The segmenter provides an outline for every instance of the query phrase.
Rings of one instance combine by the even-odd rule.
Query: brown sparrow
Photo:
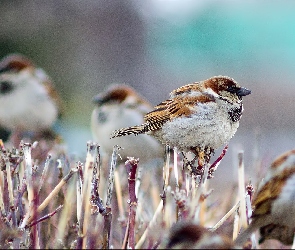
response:
[[[259,187],[256,195],[252,203],[254,210],[251,218],[252,220],[248,228],[237,237],[236,241],[237,245],[243,244],[255,230],[260,229],[261,237],[260,242],[262,242],[266,239],[276,239],[280,241],[284,244],[292,244],[295,230],[295,161],[295,150],[291,150],[281,155],[272,163],[270,168],[263,181]]]
[[[154,110],[148,113],[144,117],[144,124],[120,129],[115,131],[111,134],[111,138],[132,134],[138,135],[144,133],[150,134],[159,140],[164,144],[168,145],[172,148],[177,147],[178,150],[184,152],[193,151],[200,158],[204,159],[204,155],[209,157],[213,151],[229,141],[233,136],[236,133],[243,110],[242,97],[250,94],[251,91],[242,87],[232,78],[225,76],[216,76],[206,80],[186,85],[175,90],[170,93],[170,99],[164,101],[155,107]]]
[[[35,67],[33,63],[27,58],[22,55],[16,54],[11,54],[2,59],[0,63],[0,126],[11,131],[26,132],[36,132],[48,130],[56,120],[60,111],[60,100],[56,91],[54,88],[48,75],[40,68]]]
[[[185,222],[177,222],[171,229],[167,244],[165,248],[168,249],[233,249],[234,245],[231,239],[224,235],[219,234],[211,232],[202,226],[191,223]]]
[[[113,146],[116,144],[123,148],[119,151],[122,158],[125,162],[128,156],[139,158],[141,162],[145,162],[155,158],[159,158],[163,156],[163,149],[160,143],[153,138],[142,135],[135,138],[126,138],[128,137],[117,138],[114,140],[110,140],[109,136],[113,130],[126,126],[130,126],[137,123],[142,123],[144,114],[152,110],[152,106],[132,88],[124,84],[116,84],[110,86],[105,92],[101,93],[94,98],[94,101],[96,105],[92,113],[91,120],[91,128],[93,136],[107,155],[110,156],[113,150]]]

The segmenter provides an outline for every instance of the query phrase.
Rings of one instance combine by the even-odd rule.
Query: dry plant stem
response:
[[[113,151],[111,159],[111,163],[108,180],[107,198],[106,201],[106,213],[104,216],[103,238],[103,248],[105,249],[109,249],[111,224],[112,219],[111,206],[114,182],[114,175],[115,169],[117,162],[118,152],[121,148],[117,145],[113,146]]]
[[[238,171],[239,189],[239,197],[241,202],[240,207],[240,219],[241,225],[243,228],[247,228],[248,224],[247,223],[246,206],[245,197],[245,187],[244,170],[243,153],[242,151],[238,153]]]
[[[201,195],[200,200],[199,211],[200,209],[199,216],[199,223],[201,226],[205,226],[207,210],[206,209],[207,199],[206,199],[210,193],[208,195],[207,190],[207,186],[208,182],[207,181],[204,185],[203,193]],[[212,192],[213,190],[211,189],[210,191]]]
[[[169,177],[170,159],[170,148],[167,144],[165,147],[165,160],[163,168],[163,192],[160,196],[163,202],[163,207],[165,210],[166,200],[166,189],[168,185],[169,181]]]
[[[179,187],[179,180],[178,173],[177,160],[177,156],[178,152],[177,154],[177,149],[175,146],[173,151],[174,153],[173,157],[174,155],[174,173],[176,181],[176,186]]]
[[[205,163],[204,166],[204,172],[201,179],[201,184],[195,196],[196,197],[192,197],[191,208],[190,217],[193,218],[194,221],[198,223],[200,219],[199,216],[195,216],[200,214],[199,213],[201,207],[200,200],[201,196],[205,194],[206,190],[206,184],[209,171],[209,167],[210,167],[208,163]]]
[[[166,189],[169,183],[169,176],[170,160],[170,147],[167,145],[165,148],[166,161],[165,162],[165,168],[163,173],[164,181],[164,189]]]
[[[7,178],[8,189],[9,205],[11,207],[15,206],[14,205],[13,200],[14,202],[13,192],[11,171],[10,163],[8,157],[6,157],[5,162],[6,166]]]
[[[251,220],[250,222],[251,219],[252,213],[251,203],[250,198],[251,200],[250,195],[247,194],[246,197],[246,203],[247,211],[246,209],[247,215],[247,224],[250,224]]]
[[[3,199],[5,214],[9,211],[9,193],[8,188],[7,173],[5,172],[4,171],[3,178],[4,176],[3,181]]]
[[[239,213],[239,209],[238,209],[236,210],[235,211],[234,223],[233,228],[233,240],[234,242],[236,238],[237,238],[239,230],[239,220],[240,218]]]
[[[122,245],[121,249],[127,249],[128,240],[129,234],[130,218],[128,218],[126,229]]]
[[[76,186],[77,190],[76,191],[77,205],[77,209],[76,213],[77,215],[78,223],[80,226],[80,218],[82,207],[82,200],[83,176],[82,167],[83,169],[83,164],[81,162],[77,162],[76,166],[77,168],[77,172],[78,176],[76,182]]]
[[[120,149],[120,147],[116,145],[113,148],[112,158],[111,159],[111,163],[108,180],[108,186],[107,195],[106,206],[110,207],[112,199],[113,188],[114,184],[114,173],[117,162],[118,152]]]
[[[129,203],[129,214],[128,225],[129,223],[128,232],[128,241],[129,245],[128,248],[134,249],[135,247],[135,225],[136,209],[137,205],[136,188],[135,190],[136,182],[136,174],[138,162],[138,159],[130,158],[129,157],[125,164],[125,166],[127,170],[128,175],[128,179]]]
[[[27,183],[27,187],[29,206],[34,198],[33,192],[34,193],[33,189],[32,174],[32,166],[31,149],[31,144],[29,143],[24,143],[23,148],[23,150],[25,158],[25,172]]]
[[[247,215],[247,224],[250,224],[251,222],[252,211],[251,204],[251,196],[248,194],[246,194],[246,203],[247,211],[246,209]],[[256,249],[256,239],[255,234],[252,234],[251,237],[252,248]]]
[[[102,201],[100,198],[99,194],[100,174],[101,169],[100,162],[100,157],[99,152],[98,150],[93,170],[92,184],[91,193],[91,200],[90,200],[92,204],[93,205],[98,207],[100,213],[101,213],[106,210],[105,209],[103,206]],[[98,146],[97,148],[99,148]]]
[[[38,193],[39,194],[42,187],[43,183],[45,183],[45,178],[47,174],[50,161],[51,157],[51,155],[49,154],[46,159],[44,167],[40,180],[39,184]]]
[[[137,174],[136,181],[135,191],[136,195],[138,195],[141,183],[142,172],[142,168],[140,166],[137,170]]]
[[[247,219],[247,223],[250,224],[251,220],[252,213],[252,209],[251,205],[254,191],[254,189],[250,182],[246,187],[246,205]]]
[[[163,211],[163,217],[164,227],[166,228],[170,228],[172,223],[175,221],[176,221],[177,215],[177,211],[174,211],[174,203],[172,202],[173,198],[172,200],[171,186],[168,186],[166,190],[166,201],[165,199],[166,205]]]
[[[11,167],[10,162],[8,158],[9,157],[5,157],[5,161],[7,177],[8,190],[9,204],[9,205],[11,212],[12,225],[14,228],[17,227],[17,221],[15,213],[14,199],[13,192],[13,186],[11,172]]]
[[[81,162],[77,162],[77,171],[78,175],[76,184],[77,192],[77,207],[76,205],[77,211],[78,229],[78,234],[76,246],[77,249],[81,249],[82,247],[83,242],[82,227],[83,225],[81,215],[82,217],[82,209],[83,204],[82,201],[83,183],[83,165]]]
[[[153,216],[153,217],[148,226],[137,243],[135,247],[135,249],[140,249],[145,241],[148,233],[149,233],[149,232],[154,226],[156,222],[156,220],[161,212],[163,208],[163,201],[161,201],[158,206]]]
[[[39,243],[39,238],[38,234],[37,225],[36,225],[29,228],[30,243],[29,248],[32,249],[38,249],[40,248]],[[33,194],[35,198],[32,200],[30,208],[31,206],[32,210],[32,215],[29,219],[31,218],[33,220],[37,220],[38,213],[37,212],[38,201],[38,197],[36,194],[36,188],[33,187],[34,194]],[[32,181],[34,184],[33,175],[32,177]]]
[[[84,214],[80,216],[81,220],[79,224],[79,227],[83,224],[82,230],[83,240],[82,248],[84,249],[86,248],[87,236],[87,231],[89,223],[89,221],[91,213],[91,206],[90,202],[91,194],[91,187],[93,175],[93,170],[95,158],[96,148],[97,147],[95,143],[89,142],[87,144],[87,154],[86,158],[84,179],[82,197],[82,203],[83,207],[81,213]]]
[[[295,249],[295,235],[294,233],[293,243],[291,249]]]
[[[97,239],[97,235],[99,235],[100,234],[99,229],[100,228],[97,224],[97,208],[100,213],[101,213],[100,204],[102,204],[102,202],[99,196],[99,182],[101,166],[100,165],[100,161],[99,146],[96,147],[97,150],[92,172],[91,191],[91,195],[90,202],[92,209],[91,218],[92,216],[91,221],[88,227],[92,227],[92,229],[89,233],[88,236],[87,247],[91,249],[95,249],[99,248]],[[104,206],[103,209],[105,211]]]
[[[75,196],[75,189],[76,187],[75,182],[71,182],[67,190],[65,197],[65,202],[63,206],[57,228],[58,229],[57,232],[56,238],[62,240],[63,242],[66,232],[66,227],[69,221],[69,218],[72,213],[73,209],[72,201],[74,196]],[[60,247],[60,246],[57,241],[54,248],[56,248]]]
[[[115,186],[117,197],[118,206],[119,210],[119,215],[121,220],[125,220],[125,216],[124,212],[123,203],[122,191],[121,187],[119,174],[117,170],[115,170],[114,175]]]
[[[101,172],[102,166],[102,162],[100,153],[99,148],[99,146],[97,146],[97,154],[96,158],[97,174],[97,192],[99,192],[100,184],[101,184],[101,180],[102,170]]]
[[[0,182],[1,187],[0,185],[0,206],[1,214],[3,215],[7,214],[6,213],[4,206],[3,197],[2,186]],[[1,175],[0,177],[1,179]]]
[[[63,205],[61,205],[58,207],[52,212],[46,215],[31,223],[30,225],[26,226],[26,228],[30,228],[45,220],[50,218],[58,212],[63,208]]]
[[[22,185],[20,189],[18,189],[17,196],[16,200],[15,198],[15,203],[14,205],[17,209],[18,207],[18,213],[20,217],[19,219],[20,221],[24,218],[25,212],[23,207],[22,200],[23,195],[27,188],[25,180],[22,180]]]
[[[32,202],[34,198],[34,192],[32,176],[32,168],[31,149],[31,144],[27,143],[22,144],[21,142],[25,159],[25,177],[27,184],[28,201],[29,205],[29,209],[25,216],[23,221],[20,227],[21,229],[25,227],[30,217],[30,216],[34,215],[34,209],[32,203]]]
[[[221,225],[222,226],[225,221],[238,209],[240,205],[240,201],[238,202],[223,216],[220,221],[217,222],[210,230],[210,231],[214,231],[218,229]]]
[[[36,211],[38,213],[42,212],[49,203],[58,193],[64,185],[68,183],[68,182],[74,174],[74,173],[78,172],[74,169],[71,169],[67,175],[63,178],[51,192],[43,202],[39,206]],[[27,221],[21,228],[23,228],[27,225],[31,223],[33,219],[32,215]]]
[[[112,216],[111,209],[110,207],[106,207],[106,212],[104,216],[104,220],[103,235],[103,243],[102,248],[105,249],[109,249],[110,243],[110,234],[111,228]]]

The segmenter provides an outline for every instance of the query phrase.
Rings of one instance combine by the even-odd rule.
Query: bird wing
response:
[[[145,124],[145,132],[151,131],[159,129],[168,121],[174,119],[178,117],[189,117],[192,113],[196,112],[196,107],[199,103],[212,102],[212,98],[205,96],[189,96],[187,97],[176,97],[172,99],[167,100],[154,107],[154,110],[148,113],[144,116]]]
[[[144,116],[145,124],[145,132],[156,130],[161,128],[165,122],[167,122],[170,118],[170,116],[168,108],[171,104],[174,101],[170,100],[165,100],[167,101],[162,102],[156,106],[155,105],[154,110],[148,113]]]
[[[282,173],[272,178],[271,180],[264,184],[257,194],[256,198],[253,201],[253,206],[255,206],[255,211],[254,209],[253,217],[270,213],[273,200],[277,198],[280,195],[281,191],[289,176],[295,173],[295,169],[293,168],[288,168],[290,169],[285,169]]]

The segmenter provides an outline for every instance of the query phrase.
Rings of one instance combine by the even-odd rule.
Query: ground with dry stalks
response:
[[[228,193],[221,193],[213,199],[211,193],[220,191],[210,189],[210,182],[214,181],[215,170],[225,154],[227,146],[214,163],[202,166],[200,174],[196,175],[187,170],[181,154],[167,152],[163,168],[146,169],[141,166],[140,159],[130,157],[125,164],[117,165],[120,154],[120,148],[115,145],[111,159],[101,160],[99,144],[87,142],[87,153],[84,159],[76,159],[68,154],[63,145],[56,143],[49,152],[46,159],[31,158],[37,145],[21,142],[19,148],[7,148],[1,142],[0,155],[0,208],[1,212],[0,227],[0,248],[70,248],[85,249],[102,248],[107,249],[111,248],[154,249],[170,246],[175,243],[180,244],[178,238],[173,237],[173,227],[176,222],[187,222],[209,228],[208,236],[219,234],[231,240],[236,238],[241,228],[247,227],[251,213],[251,200],[256,187],[247,182],[244,177],[243,151],[238,154],[239,163],[237,167],[239,175],[235,187]],[[268,247],[284,247],[277,242],[267,240],[263,246]],[[255,248],[256,239],[248,244]],[[234,246],[227,240],[226,246]],[[186,232],[185,228],[180,230]]]

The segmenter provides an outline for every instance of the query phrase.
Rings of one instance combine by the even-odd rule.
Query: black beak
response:
[[[104,103],[105,101],[105,97],[103,95],[99,94],[95,96],[94,96],[92,100],[93,103],[100,105]]]
[[[241,87],[241,88],[237,90],[236,94],[239,96],[245,96],[251,94],[251,90],[249,90],[245,88]]]

